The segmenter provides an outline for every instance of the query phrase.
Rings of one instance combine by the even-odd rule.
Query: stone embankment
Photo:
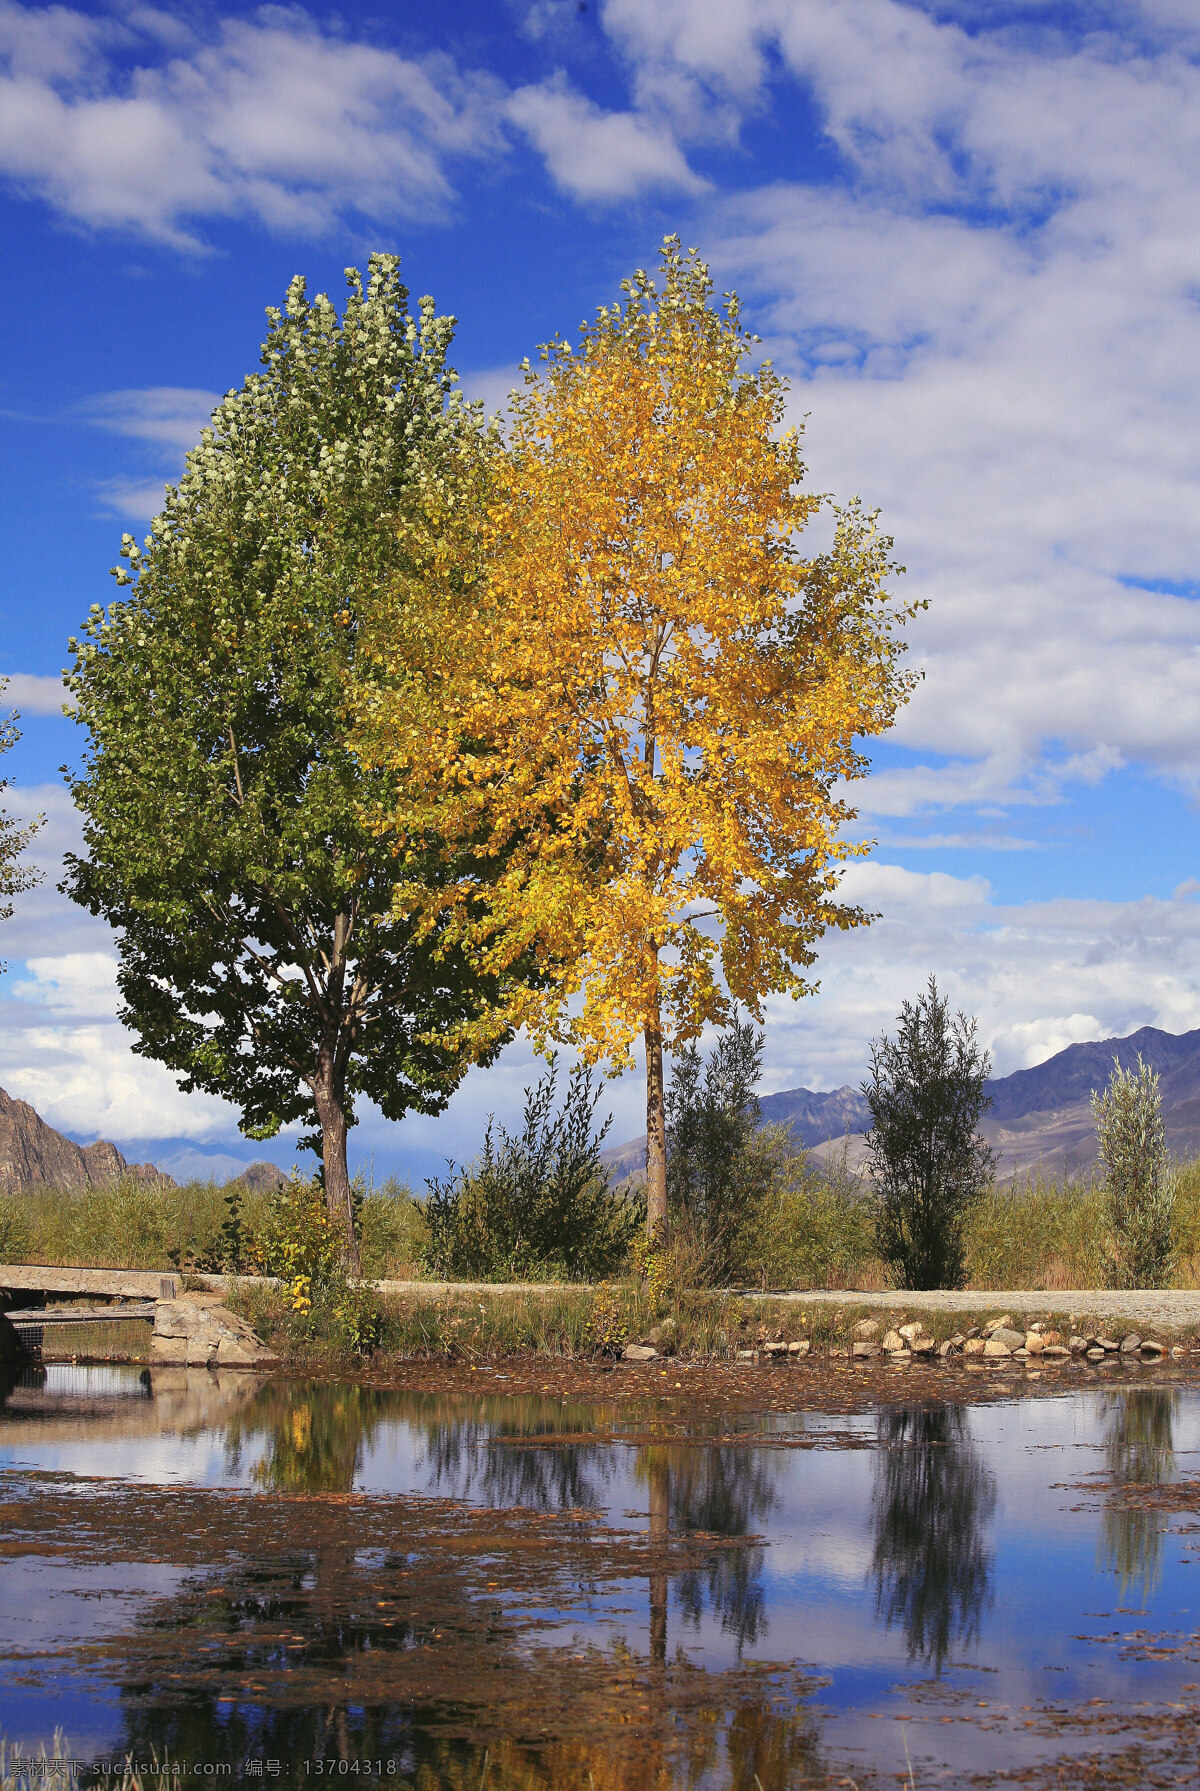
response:
[[[247,1321],[225,1309],[219,1295],[191,1293],[174,1300],[157,1302],[150,1352],[150,1365],[266,1370],[277,1365],[279,1357],[262,1342]]]

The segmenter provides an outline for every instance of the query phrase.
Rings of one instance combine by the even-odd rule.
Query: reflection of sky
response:
[[[1181,1543],[1165,1536],[1162,1579],[1135,1616],[1119,1613],[1120,1583],[1100,1558],[1100,1512],[1074,1509],[1081,1497],[1061,1484],[1106,1470],[1105,1441],[1118,1400],[1114,1391],[1097,1391],[967,1409],[960,1458],[972,1460],[996,1493],[977,1540],[987,1561],[988,1597],[980,1610],[978,1639],[952,1650],[943,1674],[946,1690],[1018,1716],[1022,1706],[1055,1699],[1171,1697],[1196,1671],[1194,1664],[1121,1662],[1115,1646],[1078,1639],[1134,1630],[1200,1630],[1200,1597],[1180,1570]],[[672,1580],[667,1646],[710,1668],[725,1668],[740,1658],[806,1662],[833,1679],[819,1702],[839,1712],[836,1745],[880,1759],[899,1734],[885,1718],[910,1711],[906,1688],[931,1676],[930,1663],[911,1657],[900,1622],[889,1628],[877,1616],[873,1574],[881,1448],[839,1449],[831,1442],[822,1448],[725,1450],[724,1462],[757,1471],[761,1491],[746,1513],[746,1529],[766,1543],[745,1559],[762,1595],[766,1623],[751,1640],[739,1636],[714,1590],[683,1607],[682,1581]],[[82,1419],[52,1439],[6,1444],[7,1420],[0,1420],[0,1467],[16,1465],[169,1484],[250,1485],[269,1445],[262,1431],[245,1436],[239,1460],[231,1463],[219,1424],[193,1434],[121,1435]],[[363,1441],[354,1485],[368,1494],[417,1493],[487,1503],[501,1496],[505,1452],[478,1402],[465,1402],[461,1448],[437,1451],[426,1405],[387,1394]],[[123,1574],[120,1599],[81,1606],[77,1574],[26,1560],[0,1566],[0,1610],[31,1612],[30,1639],[86,1635],[128,1622],[143,1599],[171,1589],[172,1569],[139,1569]],[[642,1530],[648,1525],[647,1458],[640,1449],[601,1438],[576,1444],[578,1467],[609,1522]],[[553,1634],[565,1643],[622,1636],[641,1654],[649,1645],[648,1587],[642,1578],[563,1607]],[[1200,1396],[1184,1393],[1175,1412],[1175,1475],[1190,1468],[1200,1447]],[[969,1725],[939,1728],[937,1757],[950,1765],[977,1766],[981,1738]],[[675,1448],[666,1436],[662,1454],[676,1499],[686,1470],[702,1469],[703,1453]],[[547,1470],[528,1499],[554,1509],[556,1477]],[[875,1439],[875,1420],[840,1420],[837,1429]],[[0,1632],[5,1654],[19,1637],[11,1624]],[[555,1467],[553,1450],[535,1451],[546,1470]],[[557,1408],[548,1399],[539,1416],[552,1424]],[[916,1749],[916,1724],[905,1732]]]

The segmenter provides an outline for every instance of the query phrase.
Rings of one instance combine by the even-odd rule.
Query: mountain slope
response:
[[[1071,1045],[1039,1065],[988,1081],[986,1087],[992,1102],[980,1128],[997,1155],[997,1177],[1003,1181],[1040,1165],[1047,1174],[1080,1174],[1095,1161],[1095,1131],[1090,1109],[1091,1092],[1105,1088],[1116,1059],[1125,1070],[1135,1067],[1138,1055],[1159,1074],[1168,1145],[1177,1159],[1200,1154],[1200,1029],[1177,1036],[1147,1025],[1122,1040],[1113,1038]],[[863,1135],[871,1120],[862,1091],[846,1085],[827,1094],[800,1088],[763,1096],[760,1103],[765,1122],[790,1124],[795,1143],[823,1161],[840,1152],[849,1134],[849,1164],[854,1168],[864,1160]],[[623,1176],[644,1169],[645,1137],[605,1150],[602,1158]]]

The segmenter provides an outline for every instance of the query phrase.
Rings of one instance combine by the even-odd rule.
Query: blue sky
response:
[[[55,866],[76,835],[56,769],[80,749],[75,729],[55,712],[67,638],[94,601],[107,601],[121,529],[142,530],[215,398],[254,367],[266,307],[298,270],[332,293],[374,247],[400,252],[408,284],[460,318],[455,359],[467,390],[499,403],[524,355],[610,298],[669,230],[699,245],[790,378],[816,487],[880,505],[913,594],[930,600],[911,637],[926,678],[859,797],[877,852],[849,881],[882,920],[822,953],[820,996],[768,1010],[768,1086],[831,1087],[862,1074],[868,1041],[931,969],[980,1022],[1003,1072],[1038,1060],[1078,1037],[1200,1025],[1195,795],[1200,771],[1200,506],[1200,15],[1184,0],[926,6],[890,0],[464,0],[432,9],[0,6],[0,199],[10,275],[3,288],[0,664],[24,721],[8,808],[50,815],[38,849],[49,875],[0,935],[0,1082],[80,1139],[102,1135],[175,1166],[247,1157],[230,1109],[178,1093],[165,1073],[133,1056],[115,1019],[111,938],[53,893]],[[367,1115],[355,1143],[379,1173],[472,1153],[488,1109],[511,1115],[532,1062],[518,1043],[495,1070],[471,1077],[445,1120],[389,1127]],[[613,1087],[617,1136],[640,1130],[635,1082]]]

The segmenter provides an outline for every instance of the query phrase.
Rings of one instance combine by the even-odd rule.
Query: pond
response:
[[[1200,1392],[1169,1382],[1081,1387],[981,1401],[892,1397],[866,1409],[735,1414],[507,1392],[504,1371],[481,1374],[477,1393],[406,1392],[187,1371],[65,1367],[28,1369],[0,1385],[0,1731],[29,1755],[58,1745],[78,1783],[100,1782],[130,1755],[148,1785],[168,1774],[289,1783],[352,1775],[425,1788],[627,1791],[643,1786],[778,1791],[794,1786],[1196,1783],[1200,1618],[1195,1560]]]

